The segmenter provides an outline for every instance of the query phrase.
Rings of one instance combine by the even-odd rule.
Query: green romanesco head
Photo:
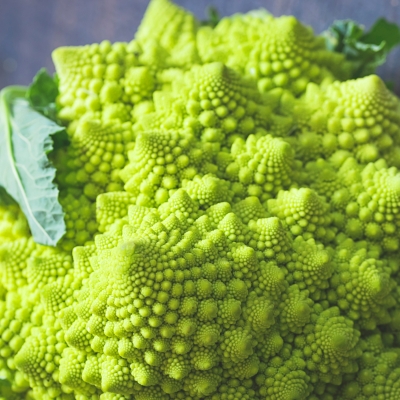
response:
[[[0,400],[351,400],[398,400],[400,396],[400,249],[399,100],[376,75],[347,80],[351,68],[342,55],[327,50],[323,40],[292,16],[276,18],[263,11],[223,18],[213,27],[202,25],[193,15],[167,0],[152,0],[133,41],[58,48],[52,54],[58,77],[57,118],[66,128],[66,140],[50,156],[57,170],[55,181],[60,191],[59,200],[65,213],[66,233],[55,248],[35,244],[20,208],[0,192]]]

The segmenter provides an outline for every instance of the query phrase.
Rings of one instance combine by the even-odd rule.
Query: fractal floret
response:
[[[152,0],[134,41],[59,48],[52,53],[58,79],[53,122],[61,125],[65,135],[49,154],[64,215],[65,233],[54,247],[37,240],[24,207],[0,190],[0,400],[369,400],[400,400],[400,101],[375,74],[351,80],[352,63],[342,54],[328,49],[323,38],[292,17],[274,17],[263,11],[223,18],[214,26],[201,24],[194,16],[167,0]]]

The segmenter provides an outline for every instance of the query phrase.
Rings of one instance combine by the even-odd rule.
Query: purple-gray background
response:
[[[0,0],[0,88],[12,84],[28,84],[36,72],[43,66],[52,71],[51,51],[58,46],[69,45],[80,45],[108,39],[112,41],[129,41],[133,36],[147,6],[149,0]],[[255,8],[264,7],[275,15],[291,14],[313,27],[316,33],[323,31],[336,19],[352,18],[369,28],[377,18],[381,16],[400,24],[400,0],[247,0],[176,0],[175,2],[191,11],[200,19],[204,19],[207,6],[215,5],[223,16],[239,12],[245,12]],[[379,73],[384,79],[395,81],[395,91],[400,95],[400,48],[393,52],[385,66],[379,68]]]

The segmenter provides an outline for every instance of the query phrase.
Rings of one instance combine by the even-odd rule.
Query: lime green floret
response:
[[[398,98],[387,89],[383,81],[376,74],[358,79],[341,82],[336,81],[326,86],[308,85],[305,93],[297,104],[292,100],[291,105],[287,105],[295,115],[300,128],[295,137],[289,139],[304,160],[316,160],[320,157],[326,158],[339,151],[346,151],[363,164],[376,161],[382,158],[386,160],[390,166],[399,166],[399,135],[400,123]]]
[[[221,61],[245,75],[258,79],[258,87],[262,93],[277,87],[288,88],[296,95],[304,91],[309,82],[321,83],[324,78],[330,79],[347,76],[346,65],[341,55],[326,51],[323,38],[316,37],[310,28],[305,26],[293,17],[285,16],[277,18],[262,12],[234,16],[222,19],[213,30],[207,26],[199,30],[197,42],[200,56],[204,62]]]
[[[400,389],[400,102],[376,74],[348,81],[349,65],[341,55],[327,50],[323,40],[292,16],[275,18],[263,10],[224,18],[213,27],[203,25],[190,13],[167,0],[152,0],[133,41],[58,48],[52,53],[58,77],[57,120],[66,127],[66,142],[59,142],[50,157],[57,170],[55,181],[65,216],[66,233],[55,248],[36,244],[20,208],[0,192],[0,400],[399,400]]]

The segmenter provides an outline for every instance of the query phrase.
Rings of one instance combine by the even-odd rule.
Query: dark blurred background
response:
[[[43,66],[52,71],[51,51],[57,47],[67,45],[81,45],[107,39],[111,41],[129,41],[134,35],[149,1],[150,0],[0,0],[0,88],[12,84],[29,84],[36,72]],[[400,24],[400,0],[239,0],[176,0],[175,2],[191,11],[200,19],[205,19],[207,7],[211,5],[215,6],[223,17],[238,12],[246,12],[252,9],[263,7],[275,15],[293,14],[305,23],[312,26],[317,34],[323,31],[336,19],[353,19],[369,28],[377,18],[382,16],[389,20]],[[400,47],[390,55],[386,64],[379,68],[379,73],[385,80],[394,81],[396,93],[400,94]]]

